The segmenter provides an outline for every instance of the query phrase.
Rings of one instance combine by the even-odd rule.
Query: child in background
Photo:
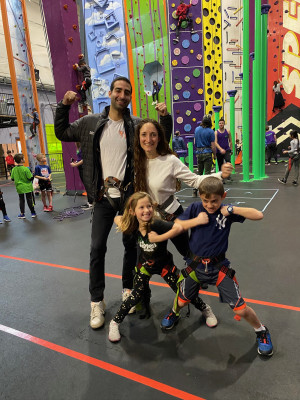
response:
[[[11,176],[11,172],[13,168],[15,165],[14,159],[12,155],[10,150],[8,150],[7,153],[7,155],[5,159],[7,165],[7,169]]]
[[[124,300],[115,316],[111,321],[109,327],[109,340],[112,342],[118,342],[121,338],[119,330],[119,325],[124,319],[132,307],[139,303],[148,287],[152,274],[160,274],[175,293],[177,290],[177,282],[179,275],[178,271],[173,261],[173,256],[167,249],[167,240],[157,244],[149,242],[150,231],[154,230],[160,233],[172,232],[170,237],[178,235],[183,231],[182,227],[178,224],[171,221],[167,222],[159,219],[154,219],[154,212],[153,201],[147,193],[143,192],[135,192],[129,199],[125,206],[124,215],[115,217],[115,222],[118,226],[119,230],[126,234],[132,234],[136,237],[137,245],[139,249],[138,263],[134,280],[133,288],[129,296]],[[192,303],[199,310],[203,301],[196,296]],[[206,309],[204,309],[201,314],[205,317],[206,313]],[[210,309],[208,305],[205,306]]]
[[[3,199],[3,193],[0,189],[0,208],[2,212],[3,216],[3,220],[6,222],[11,222],[10,218],[8,216],[6,211],[6,207]],[[2,222],[0,219],[0,224],[2,224]]]
[[[39,163],[35,168],[34,176],[38,179],[38,183],[40,188],[43,205],[43,212],[53,212],[52,200],[53,196],[53,191],[51,183],[51,167],[46,164],[47,160],[44,154],[40,153],[41,154],[37,154],[36,158]],[[46,196],[46,192],[48,197],[49,207],[47,207]]]
[[[29,168],[28,168],[23,165],[25,161],[23,154],[19,153],[14,156],[15,163],[18,164],[13,168],[11,178],[15,183],[16,189],[19,196],[20,213],[17,217],[21,219],[25,219],[25,199],[24,195],[26,195],[26,198],[29,209],[30,209],[32,218],[34,218],[37,216],[34,208],[33,186],[32,182],[34,178]]]
[[[28,113],[27,115],[34,120],[30,126],[30,131],[32,135],[30,138],[31,139],[36,136],[36,128],[40,123],[39,116],[36,108],[33,108],[32,111],[32,115]]]
[[[283,150],[282,153],[284,154],[288,154],[289,158],[289,160],[288,164],[286,168],[285,175],[282,179],[278,178],[278,181],[283,184],[286,184],[292,167],[294,167],[294,179],[292,182],[293,186],[297,186],[298,184],[299,173],[300,155],[300,148],[299,143],[298,132],[295,130],[290,133],[290,138],[292,139],[290,143],[289,150]]]
[[[221,302],[228,303],[238,318],[244,318],[255,330],[257,337],[257,350],[260,355],[269,356],[273,355],[273,348],[269,331],[266,327],[262,325],[254,310],[247,305],[241,295],[234,271],[230,265],[230,261],[225,257],[228,246],[228,239],[232,223],[237,222],[243,223],[245,219],[256,220],[262,220],[263,213],[253,208],[247,208],[221,204],[226,196],[222,182],[214,177],[209,177],[202,181],[199,187],[199,191],[202,202],[192,203],[174,222],[180,224],[184,230],[191,229],[190,238],[190,254],[187,260],[188,267],[187,271],[188,275],[186,279],[182,279],[171,312],[162,320],[161,327],[165,329],[170,329],[178,322],[180,309],[188,304],[198,295],[199,287],[202,282],[216,286],[219,292]],[[159,236],[153,232],[149,236],[150,241],[157,243],[170,237],[171,231]]]
[[[91,79],[91,75],[90,68],[86,63],[84,58],[80,59],[79,63],[74,64],[73,68],[78,71],[82,73],[83,77],[83,79],[81,85],[77,85],[77,89],[81,96],[80,104],[81,103],[84,105],[88,105],[87,101],[86,92],[90,87],[92,83]]]

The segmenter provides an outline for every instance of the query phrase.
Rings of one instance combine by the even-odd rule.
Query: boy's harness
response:
[[[122,207],[124,199],[124,194],[127,190],[131,182],[129,182],[124,188],[123,182],[116,178],[111,176],[109,176],[104,180],[101,188],[98,195],[98,201],[102,200],[103,197],[106,196],[109,202],[115,211],[119,211],[118,208],[113,200],[109,195],[109,192],[108,192],[110,188],[115,188],[119,190],[120,194],[121,201],[120,203]]]
[[[219,269],[219,271],[223,273],[230,278],[233,279],[235,274],[235,270],[226,266],[221,265],[225,258],[225,253],[220,254],[220,255],[209,258],[195,255],[190,251],[187,257],[192,260],[189,265],[185,268],[181,270],[181,274],[178,283],[189,276],[193,279],[198,283],[201,283],[196,276],[195,270],[200,263],[205,264],[205,273],[208,273],[207,264],[212,263],[215,268]]]

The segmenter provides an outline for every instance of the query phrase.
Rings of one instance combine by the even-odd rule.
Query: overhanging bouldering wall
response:
[[[268,121],[277,135],[278,150],[286,149],[289,144],[289,133],[293,130],[299,130],[300,122],[300,17],[300,1],[284,0],[270,0],[271,9],[269,13],[268,62],[269,67],[268,72]],[[272,89],[275,81],[282,81],[282,94],[285,100],[285,106],[282,112],[276,110],[273,114],[274,93]]]
[[[51,55],[57,102],[61,101],[66,91],[71,90],[76,91],[76,86],[78,82],[78,77],[76,72],[73,68],[73,64],[78,62],[78,56],[81,52],[81,46],[78,25],[77,6],[75,1],[71,0],[61,0],[53,1],[43,0],[43,7],[48,36]],[[75,143],[62,142],[64,165],[67,191],[71,192],[75,190],[83,190],[84,188],[81,182],[77,169],[70,167],[70,159],[74,156],[75,150]],[[70,109],[69,119],[71,123],[79,118],[78,108],[76,103]]]
[[[157,119],[158,115],[155,109],[152,96],[153,88],[153,80],[162,85],[158,95],[158,102],[166,102],[169,112],[171,107],[170,94],[169,48],[168,41],[168,35],[166,10],[164,6],[164,0],[144,0],[142,1],[130,0],[123,1],[126,15],[126,24],[129,72],[131,81],[134,86],[134,94],[132,102],[132,107],[135,114],[143,118],[149,117]]]
[[[178,43],[173,43],[176,36],[176,27],[178,23],[178,17],[176,13],[177,8],[180,4],[180,0],[169,0],[168,5],[169,14],[171,75],[172,93],[174,124],[174,131],[179,130],[183,138],[189,135],[193,135],[197,124],[201,121],[205,111],[204,94],[203,46],[202,45],[202,13],[201,0],[192,0],[191,6],[188,13],[193,22],[193,32],[191,26],[183,23],[179,31],[179,39]],[[189,1],[184,2],[189,4]]]
[[[126,40],[124,26],[123,2],[120,0],[108,1],[110,0],[94,0],[90,1],[82,0],[85,31],[85,43],[88,53],[85,57],[91,69],[93,109],[94,113],[102,112],[104,107],[110,105],[110,100],[108,94],[111,82],[116,78],[120,76],[128,76]]]

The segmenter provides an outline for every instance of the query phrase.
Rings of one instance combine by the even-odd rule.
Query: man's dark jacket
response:
[[[101,114],[91,114],[83,117],[70,124],[69,121],[69,114],[70,106],[65,105],[60,102],[57,107],[56,112],[54,125],[56,137],[61,141],[70,142],[81,142],[81,147],[84,166],[83,171],[83,182],[86,190],[89,197],[95,201],[97,200],[97,195],[103,184],[103,180],[100,159],[100,139],[104,126],[109,119],[108,117],[110,106],[106,107]],[[127,107],[123,115],[127,144],[127,159],[125,175],[123,183],[125,188],[128,184],[127,196],[133,192],[133,179],[134,175],[133,166],[133,152],[134,134],[135,128],[142,119],[130,115],[130,111]],[[160,122],[164,129],[168,143],[172,132],[172,118],[169,113],[168,115],[160,117]],[[113,146],[111,150],[112,158],[114,154]]]

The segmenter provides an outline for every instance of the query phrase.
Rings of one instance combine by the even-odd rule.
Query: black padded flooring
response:
[[[84,203],[83,197],[72,198],[57,193],[54,197],[54,210],[52,214],[42,212],[41,199],[37,198],[37,218],[32,220],[27,208],[27,220],[18,220],[18,196],[10,182],[2,182],[1,186],[11,223],[0,225],[0,307],[1,311],[0,330],[1,361],[0,374],[0,399],[11,400],[69,400],[103,399],[107,400],[136,398],[146,400],[194,399],[217,400],[296,400],[300,398],[299,378],[300,364],[298,334],[300,330],[299,217],[300,210],[299,187],[278,184],[277,178],[283,176],[284,164],[265,166],[270,178],[243,184],[239,173],[234,176],[234,182],[226,185],[228,202],[257,208],[264,211],[264,220],[256,222],[247,221],[243,224],[234,224],[231,232],[228,256],[236,270],[242,294],[271,332],[274,346],[274,356],[265,360],[257,355],[253,329],[245,321],[237,322],[228,306],[220,303],[213,287],[203,292],[203,297],[212,307],[219,321],[216,329],[209,329],[196,311],[192,310],[189,318],[184,315],[174,330],[165,335],[159,327],[161,319],[171,306],[173,295],[171,290],[161,285],[161,277],[152,277],[152,318],[141,321],[137,315],[128,316],[121,326],[122,341],[115,345],[108,341],[108,323],[120,304],[121,294],[121,271],[123,248],[120,234],[113,229],[109,238],[106,262],[106,284],[105,301],[107,305],[106,325],[95,332],[89,326],[90,308],[88,286],[90,227],[90,212],[60,221],[52,218],[65,208]],[[192,200],[192,189],[184,187],[178,195],[185,208]],[[177,266],[184,267],[181,258],[170,243]]]

